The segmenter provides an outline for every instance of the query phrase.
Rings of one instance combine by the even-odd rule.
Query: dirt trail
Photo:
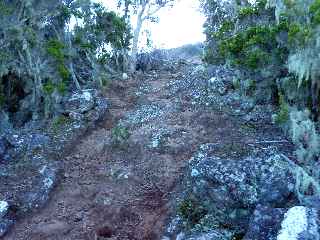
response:
[[[9,235],[4,238],[7,240],[45,240],[120,239],[158,240],[161,235],[174,202],[174,193],[177,191],[189,159],[201,143],[214,142],[237,142],[244,143],[252,138],[248,130],[240,128],[241,123],[227,115],[209,110],[199,109],[194,109],[188,98],[183,98],[170,94],[168,88],[169,81],[180,79],[185,73],[186,66],[182,66],[173,73],[166,71],[157,72],[147,75],[138,75],[135,79],[119,82],[114,82],[106,95],[110,102],[110,111],[107,120],[85,137],[76,145],[70,155],[61,160],[64,168],[64,172],[61,182],[52,195],[51,199],[43,209],[26,217],[18,222]],[[115,143],[112,139],[113,132],[119,122],[123,123],[130,135],[122,142]],[[227,145],[226,151],[239,151],[239,145]],[[264,129],[260,128],[261,135],[265,135]]]

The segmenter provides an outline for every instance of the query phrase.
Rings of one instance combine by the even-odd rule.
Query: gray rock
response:
[[[4,201],[0,201],[0,237],[4,236],[7,232],[13,223],[13,221],[7,218],[7,215],[9,210],[9,206],[8,202]]]
[[[288,209],[280,209],[272,208],[268,207],[258,206],[253,215],[251,220],[250,225],[244,240],[253,240],[251,239],[267,240],[319,240],[319,212],[315,209],[302,206],[295,206]]]
[[[8,213],[9,205],[6,201],[0,201],[0,219],[2,218]]]
[[[12,149],[12,146],[8,140],[4,137],[0,137],[0,162],[3,161],[8,161],[8,160],[10,157],[8,152],[11,147]]]
[[[30,134],[27,140],[27,145],[28,151],[31,151],[35,149],[40,148],[47,146],[50,142],[50,137],[47,136],[42,134]]]
[[[251,215],[258,204],[267,205],[282,205],[287,203],[289,198],[294,192],[295,177],[291,170],[291,166],[287,163],[285,158],[280,155],[274,154],[258,154],[241,159],[223,159],[214,155],[210,156],[208,148],[211,147],[210,152],[214,152],[215,145],[204,145],[201,150],[191,161],[189,172],[190,176],[189,181],[189,194],[193,195],[199,202],[198,204],[204,207],[207,211],[207,215],[212,216],[212,221],[221,225],[226,225],[241,232],[248,226],[249,220]]]
[[[39,176],[35,179],[33,184],[32,185],[32,189],[28,192],[25,195],[22,200],[23,202],[26,206],[24,207],[26,210],[38,208],[43,206],[49,198],[49,195],[58,181],[58,175],[59,169],[55,166],[52,164],[50,165],[46,165],[42,166],[39,170]]]
[[[89,110],[93,109],[95,105],[96,92],[97,91],[88,89],[89,90],[83,90],[80,92],[75,93],[68,99],[64,105],[65,112],[68,113],[73,112],[82,114],[89,111]]]
[[[283,218],[284,213],[286,212],[286,209],[278,208],[274,208],[258,205],[252,216],[250,223],[249,228],[244,239],[247,240],[257,239],[266,240],[270,240],[277,239],[275,238],[279,230],[279,227]]]
[[[213,77],[211,78],[210,78],[208,82],[209,82],[209,86],[211,89],[212,90],[218,94],[223,95],[227,92],[228,88],[228,86],[223,82],[221,78],[217,77]]]
[[[9,219],[1,219],[0,217],[0,238],[4,236],[9,230],[12,225],[13,225],[14,221]]]
[[[229,235],[229,236],[222,231],[212,230],[212,231],[205,233],[194,234],[188,237],[184,237],[180,239],[182,240],[231,240],[232,238],[233,237]]]

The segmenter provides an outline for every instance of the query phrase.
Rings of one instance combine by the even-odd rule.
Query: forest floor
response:
[[[113,81],[106,94],[110,104],[107,119],[81,138],[71,151],[62,159],[63,176],[44,208],[19,220],[4,240],[50,240],[119,239],[156,240],[161,238],[167,224],[169,216],[173,213],[176,200],[189,160],[201,144],[212,142],[224,143],[223,151],[234,154],[243,154],[250,145],[260,139],[272,139],[274,135],[278,135],[278,129],[271,125],[251,126],[235,116],[203,107],[195,107],[188,96],[172,94],[170,82],[184,78],[189,70],[199,65],[195,63],[176,64],[175,70],[165,70],[144,74],[138,74],[133,78],[123,81]]]

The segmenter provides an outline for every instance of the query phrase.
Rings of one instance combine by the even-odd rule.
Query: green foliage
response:
[[[56,69],[61,79],[61,83],[60,81],[55,87],[58,91],[60,94],[64,94],[66,92],[67,88],[67,83],[70,78],[71,75],[68,69],[65,65],[65,55],[63,50],[65,49],[65,45],[60,41],[56,39],[52,39],[48,41],[47,46],[47,51],[50,56],[54,58],[57,63]],[[47,90],[52,90],[52,86],[49,85]]]
[[[243,62],[242,64],[247,67],[251,69],[256,69],[260,66],[267,64],[269,60],[269,54],[259,49],[255,49],[257,50],[251,51],[246,53],[246,57]]]
[[[67,83],[63,81],[62,81],[58,83],[56,89],[57,87],[57,91],[61,94],[65,94],[67,90]]]
[[[62,115],[61,115],[57,117],[52,121],[51,127],[54,132],[57,132],[64,126],[71,123],[71,119],[69,117]]]
[[[225,20],[222,24],[219,29],[215,34],[214,32],[214,37],[220,38],[220,39],[224,37],[227,33],[233,30],[235,25],[233,24],[235,24],[233,21],[229,20]]]
[[[63,81],[68,81],[70,77],[70,73],[68,69],[66,68],[64,64],[60,63],[59,63],[57,67],[58,72],[60,76]]]
[[[14,9],[6,4],[4,1],[0,1],[0,18],[2,14],[4,16],[5,16],[9,15],[13,13]]]
[[[64,62],[65,58],[65,56],[63,50],[65,47],[65,45],[60,41],[56,39],[52,39],[47,42],[47,47],[46,47],[48,54],[52,57],[57,61],[61,63]]]
[[[293,8],[295,4],[295,1],[293,0],[285,0],[283,1],[286,7],[290,9],[291,8]]]
[[[55,86],[50,79],[49,81],[48,81],[43,85],[43,89],[44,91],[47,95],[51,95],[54,91],[55,90]]]
[[[201,219],[207,214],[207,210],[200,204],[200,202],[193,197],[189,196],[189,197],[183,200],[178,207],[178,213],[183,220],[187,222],[187,224],[191,227],[195,225],[200,222]]]
[[[300,33],[301,29],[300,25],[297,23],[292,23],[289,28],[288,37],[289,42],[293,42],[298,33]]]
[[[309,10],[311,14],[316,14],[320,9],[320,0],[314,0],[314,2],[310,5]]]
[[[218,52],[222,58],[227,58],[231,59],[231,63],[237,65],[241,65],[252,70],[256,69],[260,66],[264,65],[268,63],[270,59],[270,51],[276,48],[276,35],[277,29],[273,27],[267,26],[253,26],[255,27],[250,27],[244,31],[240,32],[235,35],[223,40],[219,43]]]
[[[279,110],[277,114],[276,114],[274,118],[274,122],[279,125],[282,125],[287,123],[289,119],[289,107],[285,100],[284,96],[281,94],[279,94]]]
[[[252,6],[248,6],[250,7],[244,7],[240,9],[238,15],[239,19],[242,19],[246,17],[254,15],[258,15],[259,13],[259,8]]]

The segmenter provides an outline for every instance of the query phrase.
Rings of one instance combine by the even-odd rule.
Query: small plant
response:
[[[51,80],[47,81],[43,86],[43,90],[47,95],[51,95],[54,91],[55,90],[55,86],[52,82]]]
[[[54,132],[58,132],[61,127],[65,125],[66,125],[71,122],[71,119],[66,116],[62,115],[57,117],[53,120],[52,125],[52,129]]]
[[[70,76],[70,72],[69,71],[65,66],[64,64],[59,63],[58,66],[58,71],[60,76],[63,81],[65,81],[69,80]]]
[[[128,128],[120,125],[114,127],[111,132],[111,137],[112,139],[115,144],[121,144],[127,141],[130,136],[130,134]]]
[[[207,211],[194,197],[190,196],[189,197],[182,201],[179,206],[178,209],[178,213],[183,220],[187,222],[187,224],[191,227],[195,225],[200,222],[200,221],[207,213]]]

